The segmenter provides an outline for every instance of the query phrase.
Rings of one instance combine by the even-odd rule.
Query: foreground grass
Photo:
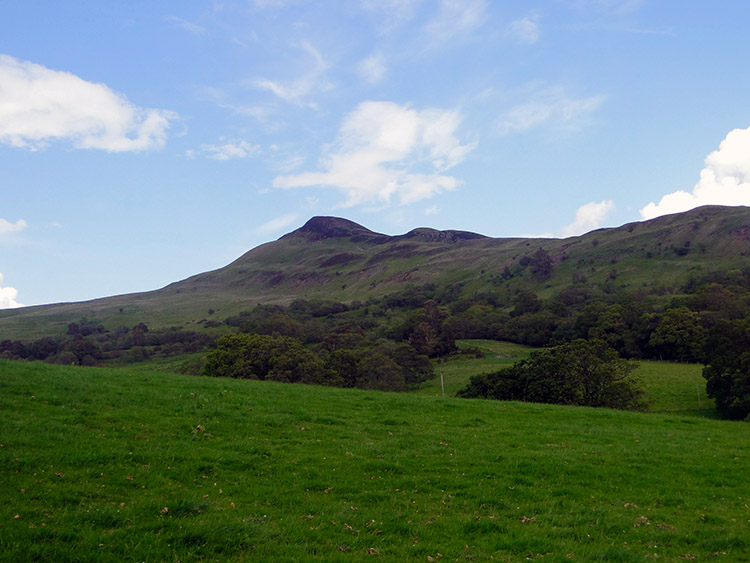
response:
[[[356,391],[269,383],[188,377],[134,370],[63,367],[0,361],[0,561],[17,561],[362,560],[467,560],[622,561],[702,559],[750,560],[750,436],[745,425],[678,414],[649,414]]]

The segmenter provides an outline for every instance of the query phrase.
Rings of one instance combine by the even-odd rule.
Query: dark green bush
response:
[[[496,372],[472,377],[468,386],[457,393],[459,397],[505,400],[637,410],[643,408],[642,392],[632,374],[636,365],[619,357],[616,351],[600,340],[577,340],[551,349],[533,352],[528,359]]]

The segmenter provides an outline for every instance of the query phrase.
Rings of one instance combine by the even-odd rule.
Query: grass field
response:
[[[423,383],[417,393],[429,396],[443,396],[443,385],[446,396],[454,397],[457,392],[468,384],[470,377],[477,374],[491,372],[510,366],[526,357],[534,349],[529,347],[506,342],[487,340],[464,340],[456,342],[460,348],[472,347],[480,350],[485,354],[484,358],[475,359],[463,358],[444,363],[438,363],[435,367],[436,378]]]
[[[547,561],[750,560],[750,436],[746,424],[713,420],[680,412],[672,414],[638,413],[361,391],[182,376],[139,369],[75,368],[0,361],[0,561],[405,561],[521,561],[526,559]],[[666,394],[659,399],[668,411],[670,398]]]
[[[706,394],[701,365],[650,361],[639,361],[635,374],[641,381],[649,402],[648,409],[651,412],[692,414],[707,417],[715,417],[714,403]],[[436,378],[423,384],[416,392],[422,395],[438,397],[443,395],[441,384],[441,373],[445,396],[453,397],[461,389],[466,386],[473,375],[495,371],[511,365],[527,357],[533,348],[512,343],[487,340],[466,340],[457,342],[460,348],[473,347],[485,352],[485,357],[480,359],[460,359],[436,365]]]

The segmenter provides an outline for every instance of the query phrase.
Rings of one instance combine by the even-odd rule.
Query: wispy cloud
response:
[[[538,42],[540,35],[540,31],[538,21],[540,17],[536,14],[532,14],[532,15],[521,18],[510,23],[507,29],[509,34],[517,41],[524,44],[532,45]]]
[[[254,7],[261,10],[276,9],[284,8],[288,5],[292,4],[295,0],[251,0]]]
[[[429,198],[442,191],[455,189],[461,182],[456,178],[441,173],[463,161],[476,144],[461,144],[455,135],[461,119],[457,112],[434,109],[417,110],[390,102],[367,101],[362,103],[343,120],[334,148],[327,150],[320,166],[322,171],[306,172],[296,175],[278,176],[273,183],[274,187],[287,189],[300,187],[327,186],[336,188],[345,194],[346,200],[342,205],[346,207],[367,203],[388,205],[395,196],[402,205]]]
[[[360,76],[367,82],[371,84],[376,84],[382,81],[386,73],[387,69],[384,56],[380,53],[375,53],[369,57],[360,61],[357,66],[357,70]]]
[[[486,20],[487,0],[441,0],[439,9],[435,16],[425,25],[425,32],[432,42],[443,44],[457,36],[471,31],[483,24]]]
[[[207,32],[206,28],[195,23],[176,16],[168,16],[164,19],[174,22],[178,27],[195,35],[203,35]]]
[[[243,140],[228,140],[221,137],[219,144],[207,144],[201,145],[199,152],[209,158],[223,161],[233,159],[240,159],[255,156],[261,151],[261,146],[251,144]],[[196,151],[188,151],[187,156],[192,157],[196,156]]]
[[[646,0],[572,0],[572,6],[581,9],[592,9],[616,15],[626,15],[635,12],[641,8]]]
[[[559,86],[537,90],[530,93],[527,100],[512,107],[502,114],[498,122],[498,129],[501,134],[507,134],[525,131],[543,125],[553,125],[569,129],[577,129],[586,124],[592,114],[599,108],[606,98],[602,95],[598,95],[580,98],[573,97],[567,93],[565,89]]]
[[[601,202],[591,202],[581,206],[577,211],[575,221],[561,230],[561,237],[577,236],[601,227],[602,223],[606,218],[615,208],[615,204],[610,200],[606,200]]]
[[[307,42],[302,42],[300,47],[308,56],[311,61],[305,65],[308,69],[295,79],[286,82],[264,78],[253,80],[251,85],[256,89],[268,91],[287,103],[316,108],[316,104],[308,99],[313,94],[328,91],[334,87],[325,75],[329,65],[317,49]]]
[[[658,203],[652,202],[639,211],[643,219],[649,219],[663,215],[681,212],[705,205],[750,206],[750,126],[749,128],[732,130],[719,145],[719,149],[709,154],[705,160],[706,165],[700,173],[700,179],[691,192],[679,190],[663,196]]]
[[[259,234],[268,234],[276,232],[293,224],[297,219],[297,214],[286,214],[269,221],[255,228],[255,232]]]
[[[99,149],[111,152],[138,151],[161,148],[165,142],[167,130],[177,114],[167,110],[137,108],[122,95],[101,84],[86,81],[70,73],[54,70],[6,55],[0,55],[0,142],[16,147],[38,150],[55,140],[64,140],[81,149]]]
[[[363,10],[376,14],[382,19],[381,26],[381,31],[386,33],[394,29],[399,27],[412,19],[421,0],[362,0],[360,4]]]
[[[0,309],[6,309],[23,307],[24,305],[16,301],[18,295],[18,291],[12,287],[2,285],[4,278],[3,274],[0,272]]]

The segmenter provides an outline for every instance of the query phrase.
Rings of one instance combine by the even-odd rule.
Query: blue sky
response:
[[[292,0],[140,1],[121,2],[14,0],[0,3],[0,308],[86,299],[152,289],[227,264],[251,248],[294,230],[314,215],[343,216],[381,233],[400,234],[419,226],[469,230],[492,236],[568,236],[710,204],[750,205],[750,42],[747,38],[750,5],[744,0],[728,0],[714,4],[689,0],[386,0],[316,1]]]

